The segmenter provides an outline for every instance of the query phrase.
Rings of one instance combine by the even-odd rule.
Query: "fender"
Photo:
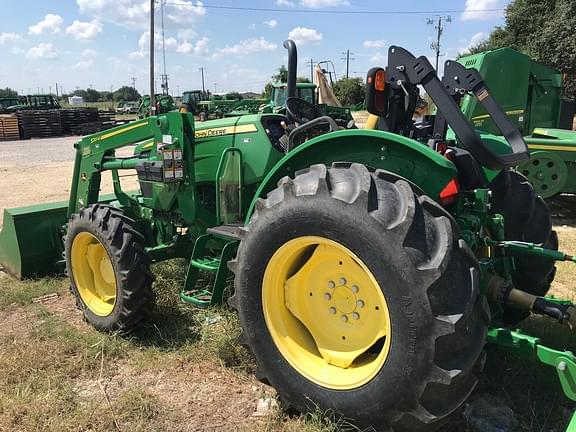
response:
[[[306,142],[285,155],[269,172],[259,186],[248,210],[245,222],[249,223],[256,201],[260,198],[265,198],[267,193],[274,189],[281,178],[285,176],[293,177],[296,172],[315,164],[324,164],[329,166],[334,162],[357,162],[376,169],[384,169],[408,180],[417,186],[433,199],[437,200],[440,192],[457,173],[455,165],[430,148],[414,140],[385,131],[356,129],[338,131],[322,135]]]

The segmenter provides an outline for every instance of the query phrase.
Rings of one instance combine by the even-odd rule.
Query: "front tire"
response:
[[[152,284],[154,278],[149,267],[149,259],[144,250],[144,237],[136,230],[134,221],[124,215],[120,209],[100,204],[94,204],[82,209],[71,217],[64,242],[67,273],[70,279],[72,292],[87,321],[98,330],[128,332],[146,316],[153,301]]]
[[[476,385],[478,372],[482,369],[483,349],[489,316],[485,299],[479,295],[477,270],[474,260],[468,258],[465,244],[457,238],[448,217],[436,203],[424,196],[416,197],[408,183],[383,171],[369,172],[362,164],[335,164],[331,169],[319,164],[298,173],[293,180],[285,176],[265,200],[260,200],[239,248],[237,259],[229,264],[235,275],[235,294],[229,302],[238,311],[245,342],[255,355],[258,365],[258,378],[276,388],[281,399],[299,410],[329,409],[355,421],[359,426],[388,431],[427,431],[436,429],[446,417],[462,404]]]

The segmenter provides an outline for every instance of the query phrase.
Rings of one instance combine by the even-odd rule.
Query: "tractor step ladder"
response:
[[[239,225],[224,225],[207,229],[206,234],[199,236],[196,240],[190,261],[183,289],[180,294],[181,300],[185,302],[190,303],[199,308],[205,308],[222,303],[223,299],[223,293],[226,286],[227,278],[229,271],[227,265],[229,260],[234,257],[239,241]],[[210,289],[202,288],[197,288],[200,271],[211,273],[215,273],[214,283]],[[220,256],[214,256],[207,247],[211,240],[219,240],[224,242],[224,246],[221,250]]]

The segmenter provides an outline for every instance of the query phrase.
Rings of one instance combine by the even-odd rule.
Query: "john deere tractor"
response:
[[[522,175],[509,169],[528,159],[528,148],[476,71],[449,60],[441,81],[425,56],[417,58],[397,45],[389,48],[387,69],[374,68],[367,75],[367,108],[382,119],[385,130],[343,129],[309,102],[296,97],[296,47],[292,41],[284,42],[289,54],[286,114],[258,114],[208,121],[196,126],[192,113],[167,112],[87,137],[78,142],[69,202],[6,210],[0,240],[0,260],[5,270],[20,278],[67,271],[73,293],[88,322],[100,330],[127,332],[139,327],[152,305],[154,276],[149,264],[176,257],[186,258],[189,264],[180,299],[202,308],[222,302],[230,269],[234,278],[233,294],[226,300],[237,313],[243,330],[242,341],[255,355],[258,379],[275,387],[282,402],[298,410],[331,410],[353,420],[357,425],[383,431],[429,431],[437,428],[469,397],[483,368],[485,343],[492,343],[554,367],[566,397],[576,401],[576,358],[571,352],[549,348],[537,338],[515,330],[516,323],[533,313],[573,326],[576,322],[576,311],[570,302],[545,297],[554,276],[554,261],[576,259],[559,251],[548,208]],[[475,95],[493,119],[502,136],[478,134],[462,114],[454,98],[464,92]],[[421,84],[439,108],[433,126],[418,130],[411,120]],[[131,170],[139,176],[139,191],[123,190],[121,174]],[[109,171],[113,177],[114,193],[105,197],[100,193],[101,177]],[[197,285],[199,272],[214,272],[213,287]],[[118,149],[135,145],[133,157],[119,157]]]

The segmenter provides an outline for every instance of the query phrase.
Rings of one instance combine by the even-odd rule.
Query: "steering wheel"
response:
[[[296,97],[290,97],[286,99],[286,110],[289,118],[301,125],[316,118],[320,117],[324,115],[318,108],[318,107],[310,103],[303,99]]]

